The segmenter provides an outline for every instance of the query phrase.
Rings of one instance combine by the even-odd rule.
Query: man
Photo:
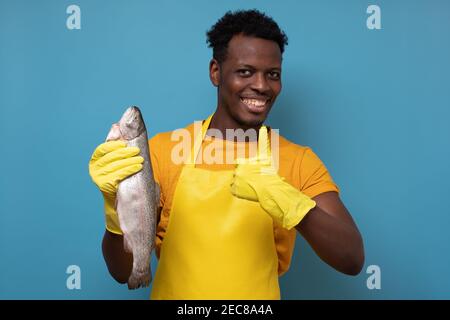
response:
[[[282,54],[288,39],[271,18],[256,10],[226,13],[207,33],[209,45],[213,48],[213,58],[210,63],[210,78],[218,93],[216,112],[204,122],[200,138],[200,149],[192,147],[188,163],[174,163],[172,150],[178,142],[172,140],[172,132],[158,134],[149,141],[154,176],[161,189],[160,207],[161,211],[157,229],[156,250],[159,261],[153,285],[152,299],[280,299],[278,277],[289,269],[297,230],[305,238],[320,258],[338,271],[350,275],[358,275],[364,263],[364,252],[362,238],[351,216],[339,198],[339,190],[322,162],[310,148],[295,144],[279,135],[279,158],[278,169],[273,166],[273,139],[268,138],[267,129],[263,124],[281,89]],[[118,183],[141,169],[143,158],[137,155],[139,150],[105,142],[97,148],[97,154],[104,154],[100,168],[92,159],[90,165],[91,176],[105,196],[106,228],[103,243],[103,254],[110,273],[119,283],[125,283],[131,271],[133,256],[124,251],[123,239],[113,203]],[[250,145],[258,143],[258,156],[222,164],[197,162],[198,155],[213,142],[222,154],[241,148],[247,153]],[[241,141],[214,139],[209,133],[213,129],[225,135],[227,130],[258,130],[257,141]],[[192,124],[186,127],[193,140],[198,139]]]

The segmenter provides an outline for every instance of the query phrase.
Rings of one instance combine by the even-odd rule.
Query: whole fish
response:
[[[142,170],[120,182],[118,188],[116,199],[116,209],[118,214],[120,226],[123,233],[124,241],[124,249],[133,254],[133,262],[132,271],[128,281],[128,289],[135,289],[141,287],[147,287],[152,280],[150,264],[151,251],[154,249],[155,241],[157,214],[157,210],[159,202],[159,188],[154,179],[149,151],[147,132],[145,124],[141,113],[138,107],[132,106],[126,110],[119,122],[113,125],[106,139],[107,141],[116,140],[122,140],[126,142],[129,147],[138,147],[140,150],[140,154],[144,159]]]

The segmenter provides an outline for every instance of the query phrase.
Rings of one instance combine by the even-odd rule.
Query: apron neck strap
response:
[[[210,124],[212,118],[214,114],[213,112],[204,122],[203,121],[201,132],[197,133],[195,129],[196,125],[194,125],[194,142],[190,151],[190,153],[187,159],[186,166],[193,167],[195,166],[195,160],[197,159],[202,143]]]
[[[210,124],[211,120],[214,115],[214,112],[203,122],[202,126],[202,130],[197,135],[194,129],[194,143],[191,149],[191,152],[186,163],[187,166],[194,167],[197,158],[203,141],[205,137]],[[258,154],[257,159],[263,161],[270,161],[271,155],[270,145],[270,141],[268,137],[268,131],[266,126],[262,125],[258,132]]]

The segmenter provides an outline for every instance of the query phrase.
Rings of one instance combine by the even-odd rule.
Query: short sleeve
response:
[[[151,163],[154,177],[156,183],[159,185],[160,189],[160,198],[159,207],[163,207],[164,203],[164,199],[161,184],[162,186],[161,179],[161,168],[161,146],[159,142],[158,143],[159,138],[158,135],[156,135],[148,141],[149,146],[150,158]]]
[[[312,198],[322,193],[332,191],[340,192],[338,186],[336,185],[326,167],[319,157],[313,152],[311,148],[306,147],[301,160],[300,165],[300,188],[303,193]]]
[[[148,141],[149,145],[149,149],[153,172],[154,178],[156,183],[158,183],[160,190],[160,198],[159,207],[163,208],[165,203],[164,190],[164,176],[162,175],[164,163],[163,162],[162,148],[160,138],[160,134],[157,134]],[[158,216],[158,221],[156,233],[156,237],[155,241],[157,257],[159,258],[161,244],[167,227],[167,220],[164,214],[163,209],[162,209],[159,218]]]

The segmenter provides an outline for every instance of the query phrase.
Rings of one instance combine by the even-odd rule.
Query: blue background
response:
[[[321,261],[299,235],[290,271],[280,279],[283,299],[331,298],[336,299],[405,299],[450,298],[450,216],[449,194],[450,162],[450,1],[245,1],[245,7],[238,1],[9,1],[0,0],[0,204],[0,298],[54,299],[148,299],[150,289],[130,291],[110,278],[101,253],[101,241],[104,229],[101,195],[88,175],[88,162],[95,147],[103,141],[112,123],[117,121],[127,105],[141,105],[150,135],[174,129],[205,117],[215,109],[216,93],[208,78],[208,63],[212,53],[205,43],[205,31],[229,9],[257,8],[270,14],[287,33],[290,41],[284,56],[283,90],[268,122],[293,142],[312,147],[326,165],[342,192],[341,196],[364,236],[367,263],[358,277],[343,276]],[[381,7],[382,30],[369,30],[366,26],[367,8],[371,3]],[[81,30],[68,30],[66,9],[72,3],[81,7]],[[381,267],[381,290],[368,290],[366,269],[370,264]],[[81,290],[68,290],[66,268],[73,264],[81,267]],[[157,262],[153,256],[153,272]]]

